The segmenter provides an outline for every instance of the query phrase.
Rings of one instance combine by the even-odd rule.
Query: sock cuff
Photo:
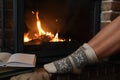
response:
[[[85,49],[85,53],[88,59],[89,63],[93,63],[98,62],[98,59],[95,52],[93,48],[86,43],[84,43],[82,47]]]

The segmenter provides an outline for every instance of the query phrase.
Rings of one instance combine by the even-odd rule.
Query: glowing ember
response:
[[[37,21],[36,22],[38,33],[37,32],[35,33],[33,38],[29,38],[28,35],[30,35],[29,31],[27,34],[24,34],[24,42],[28,42],[32,40],[41,38],[41,36],[45,36],[43,37],[48,36],[49,36],[50,40],[50,42],[62,42],[66,40],[60,39],[58,37],[58,33],[55,34],[55,35],[50,32],[47,32],[43,30],[41,26],[41,22],[39,18],[39,12],[37,11],[36,13],[32,11],[32,13],[36,15],[36,19]]]

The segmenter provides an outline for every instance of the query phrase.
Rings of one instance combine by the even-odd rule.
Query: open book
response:
[[[13,54],[6,52],[0,52],[0,67],[35,67],[36,59],[36,58],[35,54],[31,54],[21,53],[17,53]]]

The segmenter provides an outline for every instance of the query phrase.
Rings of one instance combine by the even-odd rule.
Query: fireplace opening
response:
[[[101,1],[99,0],[73,0],[34,0],[36,1],[30,0],[13,0],[13,17],[14,23],[13,21],[13,26],[14,32],[13,30],[14,38],[12,47],[12,51],[15,52],[25,52],[27,53],[36,54],[38,58],[37,59],[38,64],[41,63],[39,64],[50,62],[54,60],[62,58],[70,54],[74,51],[82,44],[88,41],[89,40],[99,31],[100,27],[100,15]]]
[[[24,0],[24,18],[25,28],[24,28],[26,32],[23,33],[25,33],[25,37],[24,40],[26,40],[29,42],[28,40],[33,41],[35,41],[36,38],[40,38],[38,39],[44,38],[41,40],[45,41],[49,41],[47,42],[53,41],[50,39],[58,35],[58,39],[61,38],[61,41],[68,41],[75,40],[81,43],[86,42],[95,34],[94,17],[94,8],[95,6],[94,1],[87,0],[85,1],[75,0],[77,1],[70,0],[72,1],[65,0],[59,1],[61,0],[51,0],[53,1],[45,0],[47,1],[39,0],[34,1],[30,0],[26,0],[25,2]],[[28,37],[29,35],[29,39]],[[86,5],[88,6],[85,6]]]

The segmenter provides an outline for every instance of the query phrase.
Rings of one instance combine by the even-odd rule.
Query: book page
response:
[[[16,63],[20,63],[26,64],[35,65],[35,55],[33,54],[27,54],[21,53],[18,53],[14,54],[9,58],[8,63],[13,63],[17,65]],[[21,64],[21,65],[22,65],[23,64]]]
[[[6,63],[11,55],[11,53],[5,52],[0,52],[0,61],[4,63]]]

